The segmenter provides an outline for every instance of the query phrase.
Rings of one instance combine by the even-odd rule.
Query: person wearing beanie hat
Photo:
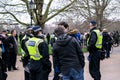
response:
[[[102,50],[102,35],[99,29],[96,28],[96,21],[92,20],[92,22],[91,20],[89,25],[90,29],[90,36],[88,37],[87,44],[87,48],[89,52],[88,61],[89,59],[89,70],[90,74],[92,77],[93,78],[95,79],[93,80],[101,80],[100,65],[100,61],[102,58],[101,54]]]
[[[27,49],[30,56],[30,61],[27,66],[28,68],[26,69],[29,69],[31,77],[31,80],[48,80],[48,76],[51,71],[51,62],[49,60],[49,56],[47,43],[42,39],[44,38],[41,38],[42,32],[42,28],[39,26],[33,26],[33,29],[32,27],[34,37],[30,38],[26,43]],[[30,66],[32,67],[29,67]]]
[[[55,42],[53,46],[53,63],[54,71],[54,75],[56,75],[60,73],[62,74],[62,80],[71,80],[72,77],[72,80],[84,80],[84,75],[83,77],[84,72],[83,67],[84,69],[84,56],[80,46],[77,40],[74,38],[70,36],[65,33],[65,28],[63,26],[59,26],[54,30],[56,31],[54,31],[57,36],[57,40]],[[55,78],[55,76],[53,80],[57,80]]]

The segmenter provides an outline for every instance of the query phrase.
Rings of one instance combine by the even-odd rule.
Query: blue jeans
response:
[[[69,74],[67,75],[63,75],[62,78],[64,80],[84,80],[84,71],[85,70],[81,69],[78,71],[73,68],[71,68]]]

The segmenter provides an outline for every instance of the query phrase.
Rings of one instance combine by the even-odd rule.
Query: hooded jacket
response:
[[[77,29],[72,29],[74,30],[70,30],[67,34],[77,39],[78,42],[80,43],[81,34],[80,33]]]
[[[62,35],[60,35],[56,41],[53,46],[53,54],[54,68],[57,66],[58,68],[59,66],[60,71],[64,74],[66,74],[70,72],[68,71],[72,68],[73,68],[77,70],[79,70],[84,67],[84,56],[80,46],[77,40],[74,38],[68,35],[64,34]]]
[[[111,36],[107,33],[109,32],[104,32],[102,33],[103,37],[103,48],[106,50],[111,50],[112,40]]]

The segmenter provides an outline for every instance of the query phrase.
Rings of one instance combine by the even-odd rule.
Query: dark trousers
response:
[[[95,52],[90,54],[92,54],[91,57],[91,58],[89,62],[89,70],[90,74],[92,77],[93,78],[95,79],[93,80],[101,80],[100,66],[100,61],[99,52],[97,51],[93,51]]]
[[[109,58],[110,56],[110,50],[106,50],[106,58]]]
[[[29,73],[25,71],[24,70],[24,74],[25,80],[30,80],[30,73]]]
[[[51,73],[46,70],[42,70],[39,72],[31,72],[30,75],[30,80],[48,80],[49,74],[49,73]]]
[[[2,53],[2,59],[4,66],[5,71],[7,71],[7,67],[9,62],[7,61],[9,61],[8,58],[8,54],[6,53]]]
[[[60,79],[59,74],[61,73],[54,73],[54,77],[53,80],[59,80]]]
[[[106,58],[109,58],[110,56],[111,44],[109,43],[107,43],[103,45],[103,47],[106,51]]]
[[[41,75],[41,80],[48,80],[49,74],[50,73],[44,70],[42,70]]]
[[[30,80],[42,80],[41,76],[41,72],[36,72],[38,73],[34,72],[31,72],[30,75]],[[43,80],[45,78],[44,76]]]
[[[26,57],[22,58],[22,60],[24,69],[27,65],[29,61],[28,62],[29,58],[30,57]],[[24,80],[30,80],[30,73],[28,73],[28,72],[24,70]]]
[[[15,69],[16,68],[16,64],[17,54],[15,53],[10,53],[9,57],[8,70],[11,70],[11,68]]]
[[[7,74],[5,73],[0,73],[0,80],[6,80],[7,78]]]

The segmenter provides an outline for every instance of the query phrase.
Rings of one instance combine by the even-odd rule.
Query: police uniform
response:
[[[28,34],[25,34],[21,41],[21,48],[22,58],[21,56],[22,60],[24,69],[25,68],[29,61],[29,55],[25,42],[26,44],[26,40],[27,41],[34,36],[30,33],[26,33]],[[26,71],[24,71],[24,74],[25,80],[30,80],[30,76],[28,72]],[[30,28],[29,26],[27,29],[28,32],[28,30],[32,30],[31,26]]]
[[[96,27],[92,28],[90,31],[90,35],[87,42],[87,47],[90,54],[88,58],[89,60],[89,70],[90,74],[94,79],[95,80],[101,80],[100,65],[100,51],[102,48],[102,35],[100,31],[101,30],[96,29]]]
[[[51,70],[47,72],[46,73],[47,69],[51,69],[51,64],[49,60],[48,48],[47,44],[44,40],[40,38],[39,33],[37,35],[37,31],[38,32],[42,29],[38,26],[34,26],[36,27],[33,27],[33,32],[35,37],[30,38],[26,43],[27,48],[30,56],[30,62],[28,63],[28,67],[30,72],[31,78],[31,80],[48,80],[48,76]]]

